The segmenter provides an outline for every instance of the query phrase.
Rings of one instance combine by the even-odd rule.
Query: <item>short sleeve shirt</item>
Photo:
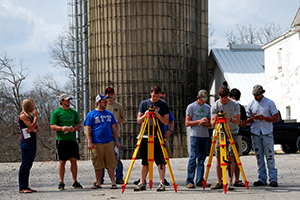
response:
[[[74,127],[81,122],[78,112],[72,108],[68,107],[70,108],[67,110],[62,109],[64,108],[59,107],[52,113],[51,118],[50,125],[56,125],[61,126]],[[67,140],[76,141],[76,132],[71,132],[57,131],[57,135],[56,140]]]
[[[111,126],[117,123],[113,114],[113,113],[107,110],[101,111],[95,109],[88,113],[88,114],[85,120],[84,125],[85,126],[90,126],[91,128],[91,137],[92,143],[106,144],[107,143],[111,142],[113,139],[112,131]]]
[[[106,109],[107,110],[112,112],[116,120],[120,120],[122,117],[125,118],[125,116],[122,104],[121,105],[118,101],[117,103],[115,100],[113,104],[109,104],[108,102]],[[116,124],[117,134],[118,132],[118,137],[122,137],[121,136],[120,124]]]
[[[154,107],[159,109],[158,113],[162,116],[163,116],[170,113],[170,111],[169,107],[167,103],[161,100],[159,100],[156,102],[155,103],[153,102],[149,99],[142,101],[140,105],[139,104],[139,108],[138,112],[143,113],[144,113],[148,110],[150,105],[156,106]],[[161,132],[164,137],[164,124],[159,120],[158,120]],[[145,130],[144,135],[144,137],[147,137],[148,133],[147,134],[147,130]],[[152,119],[150,119],[150,126],[152,126]]]
[[[190,104],[189,104],[186,110],[186,115],[188,115],[190,116],[192,121],[195,121],[203,118],[207,118],[209,121],[210,117],[211,119],[210,106],[206,104],[201,105],[196,101]],[[197,125],[195,126],[191,126],[190,136],[197,137],[201,137],[208,138],[209,136],[208,128],[207,126]]]
[[[228,100],[227,104],[223,104],[218,100],[212,105],[211,110],[211,114],[212,116],[216,114],[218,114],[219,111],[223,110],[228,116],[233,117],[240,114],[240,106],[238,102],[229,98],[229,102]],[[239,129],[239,128],[238,124],[234,124],[228,121],[228,123],[230,130],[232,134],[237,134]]]
[[[271,100],[265,97],[263,97],[260,102],[256,101],[255,99],[253,100],[248,104],[246,113],[248,117],[251,117],[253,113],[262,114],[267,117],[270,117],[278,113],[278,111],[274,102],[274,101]],[[251,125],[251,132],[255,134],[259,135],[261,130],[263,135],[269,134],[273,132],[273,124],[272,122],[268,122],[264,120],[254,120],[254,121]]]

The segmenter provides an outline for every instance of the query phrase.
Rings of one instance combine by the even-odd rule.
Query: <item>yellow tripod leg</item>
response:
[[[155,120],[157,120],[156,117],[154,121],[153,119],[154,125],[155,126],[157,126],[158,130],[158,131],[157,135],[161,146],[161,148],[165,161],[167,165],[170,176],[173,186],[175,192],[177,192],[177,188],[178,184],[175,183],[175,181],[174,177],[170,163],[170,162],[166,148],[164,144],[163,136],[162,135],[158,121]]]
[[[153,183],[153,171],[154,155],[154,133],[155,129],[153,125],[152,128],[152,134],[151,136],[150,130],[150,126],[148,126],[148,162],[149,166],[148,164],[149,178],[149,185],[150,189],[152,189]]]
[[[227,191],[227,172],[226,174],[227,168],[227,163],[224,161],[227,160],[227,156],[226,139],[226,135],[223,133],[222,132],[220,135],[219,133],[220,150],[220,163],[222,171],[223,184],[223,188],[225,195]],[[222,138],[222,134],[223,134],[223,140]]]
[[[122,187],[122,193],[124,192],[130,176],[131,170],[132,172],[133,165],[136,159],[137,154],[139,150],[140,145],[143,137],[146,126],[149,124],[149,118],[146,118],[146,120],[144,120],[144,122],[142,126],[142,128],[139,134],[139,138],[138,139],[137,144],[132,157],[130,166],[125,179],[124,185],[120,186]]]
[[[228,124],[225,124],[225,129],[228,134],[228,135],[230,142],[231,147],[232,147],[235,159],[239,168],[244,181],[247,188],[248,190],[249,188],[249,181],[246,180],[246,177],[243,169],[242,164],[240,160],[239,155],[237,151],[235,143],[231,133]]]
[[[205,189],[207,180],[208,178],[209,173],[211,166],[212,161],[214,152],[217,139],[217,137],[220,132],[220,124],[216,124],[215,126],[214,135],[213,133],[213,138],[210,150],[209,157],[206,169],[205,176],[203,183],[203,189]]]

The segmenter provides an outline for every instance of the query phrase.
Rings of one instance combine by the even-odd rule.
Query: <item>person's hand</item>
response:
[[[165,132],[165,137],[166,139],[169,138],[172,132],[169,130]]]
[[[26,131],[27,134],[31,134],[29,133],[35,130],[32,130],[28,128],[27,127]]]
[[[67,126],[63,126],[62,129],[62,131],[67,132],[69,132],[69,128]]]
[[[201,125],[206,122],[208,122],[208,119],[205,117],[199,120],[199,124]]]
[[[121,146],[118,140],[116,143],[116,145],[118,148],[119,151]]]
[[[261,114],[256,114],[256,112],[254,116],[253,114],[253,118],[256,120],[264,120],[264,116]]]
[[[88,149],[92,150],[92,149],[96,148],[96,144],[95,146],[91,141],[89,142],[88,143]]]
[[[156,107],[154,111],[155,115],[158,116],[159,115],[158,110],[159,112],[159,108]]]
[[[144,117],[145,117],[149,114],[149,110],[146,110],[145,114],[144,112]]]
[[[232,122],[232,119],[229,115],[225,115],[225,117],[228,122]]]
[[[37,127],[35,131],[37,133],[41,132],[39,131],[41,130]]]
[[[37,118],[38,114],[37,110],[33,110],[33,114],[35,118],[36,116]]]

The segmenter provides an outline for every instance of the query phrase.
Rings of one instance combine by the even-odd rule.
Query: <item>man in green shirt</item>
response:
[[[58,170],[59,172],[59,178],[60,180],[58,188],[60,190],[64,190],[65,185],[64,183],[65,165],[67,160],[70,160],[71,166],[71,170],[73,181],[72,187],[78,189],[83,189],[79,182],[77,182],[77,160],[80,159],[79,154],[79,149],[76,137],[76,131],[81,128],[81,121],[79,117],[78,112],[72,108],[70,108],[70,100],[72,99],[69,95],[64,93],[64,94],[60,95],[59,99],[61,106],[55,110],[52,114],[50,124],[51,130],[57,131],[56,142],[56,148],[57,146],[56,153],[57,151],[56,158],[60,161]]]

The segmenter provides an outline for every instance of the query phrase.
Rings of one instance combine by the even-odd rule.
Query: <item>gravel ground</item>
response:
[[[190,189],[185,188],[186,171],[188,158],[171,159],[171,165],[176,182],[178,185],[178,191],[176,194],[172,186],[166,187],[167,191],[163,192],[156,192],[156,188],[158,184],[158,175],[156,166],[154,169],[154,186],[151,191],[148,187],[146,191],[138,192],[133,191],[134,185],[131,183],[139,178],[139,170],[140,160],[136,160],[125,191],[122,195],[120,184],[118,190],[111,190],[108,175],[106,174],[105,182],[102,189],[92,190],[90,188],[94,179],[94,173],[91,161],[78,161],[79,170],[78,175],[78,181],[83,185],[84,189],[73,189],[71,186],[72,182],[69,162],[67,163],[65,176],[66,190],[62,191],[58,191],[57,187],[58,183],[58,162],[35,162],[31,171],[30,182],[30,187],[38,190],[38,193],[24,194],[20,194],[18,190],[18,172],[20,163],[0,163],[0,199],[70,199],[129,199],[175,199],[179,200],[188,199],[233,199],[240,198],[248,200],[259,199],[298,199],[300,195],[299,186],[300,158],[300,154],[276,154],[275,158],[278,175],[279,188],[273,188],[269,186],[256,187],[252,186],[253,181],[257,181],[257,171],[256,160],[254,155],[242,156],[241,159],[247,179],[250,183],[249,189],[243,188],[236,188],[232,191],[227,191],[227,194],[224,194],[223,190],[212,190],[208,189],[204,190],[202,188]],[[214,158],[208,179],[208,183],[216,184],[215,162]],[[130,164],[131,160],[123,160],[125,177]],[[166,175],[168,181],[171,181],[168,171]]]

